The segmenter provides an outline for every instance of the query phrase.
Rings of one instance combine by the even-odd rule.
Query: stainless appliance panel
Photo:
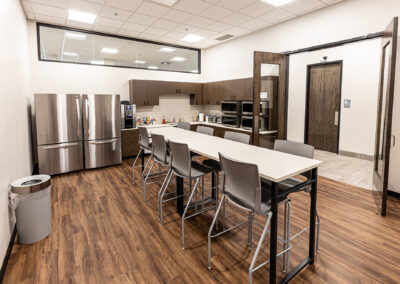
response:
[[[121,124],[120,119],[121,115],[120,100],[120,95],[95,95],[92,94],[88,95],[82,95],[82,99],[84,134],[84,140],[108,139],[118,137],[120,137]]]
[[[225,114],[221,116],[222,124],[222,125],[239,128],[240,126],[241,120],[241,116],[239,115],[225,115]]]
[[[239,101],[222,101],[221,104],[221,112],[225,113],[226,114],[240,114],[241,112],[241,102]]]
[[[241,128],[248,129],[252,129],[253,127],[253,116],[242,116],[241,119]],[[260,124],[259,122],[260,128],[259,126],[259,131],[264,131],[269,130],[269,118],[267,117],[261,116],[262,117],[259,117]]]
[[[243,101],[242,104],[242,115],[252,115],[253,113],[253,101]],[[267,116],[265,115],[269,115],[269,102],[267,101],[261,101],[260,104],[260,115]]]
[[[118,164],[122,164],[121,142],[120,138],[114,138],[112,139],[86,141],[84,142],[85,148],[85,168],[87,169],[100,167]]]
[[[76,94],[35,94],[35,109],[36,117],[37,139],[37,144],[40,145],[69,142],[82,140],[81,115],[80,95]]]
[[[83,169],[82,147],[82,141],[65,143],[58,144],[44,145],[38,146],[39,170],[40,174],[46,174],[50,175],[69,172],[78,170]]]

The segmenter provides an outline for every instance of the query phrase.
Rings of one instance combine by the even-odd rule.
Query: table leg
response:
[[[177,213],[180,215],[182,215],[184,210],[184,197],[180,195],[183,195],[183,178],[176,176],[176,195],[182,197],[177,198]]]
[[[210,175],[212,175],[212,197],[215,201],[216,197],[216,188],[215,190],[216,182],[216,175],[217,177],[218,173],[214,172]]]
[[[313,264],[314,260],[315,247],[316,223],[316,212],[317,190],[317,168],[316,168],[312,170],[312,178],[314,181],[311,186],[311,190],[310,195],[311,195],[310,210],[310,227],[309,246],[309,256],[310,264]]]
[[[272,216],[271,223],[270,247],[270,284],[275,284],[276,282],[276,261],[277,247],[277,243],[278,209],[277,203],[278,191],[278,184],[274,182],[272,183],[271,198],[271,210],[273,214]]]

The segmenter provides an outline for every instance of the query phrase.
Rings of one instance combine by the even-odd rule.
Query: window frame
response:
[[[112,67],[119,68],[136,69],[152,71],[175,72],[179,73],[196,74],[201,75],[201,49],[188,47],[166,43],[136,38],[93,31],[90,31],[82,29],[74,28],[39,22],[36,22],[36,34],[37,42],[38,60],[45,62],[51,62],[73,64],[78,64],[82,65]],[[40,27],[45,27],[57,29],[82,33],[102,36],[115,38],[132,41],[136,41],[146,43],[183,49],[189,50],[196,51],[198,55],[197,58],[198,68],[198,72],[184,71],[173,70],[153,69],[149,69],[145,67],[136,67],[126,66],[112,65],[102,64],[102,65],[80,62],[72,62],[55,60],[49,59],[45,59],[41,58],[41,44]]]

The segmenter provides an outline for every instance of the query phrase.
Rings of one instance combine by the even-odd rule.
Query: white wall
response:
[[[29,65],[27,35],[27,26],[24,14],[19,1],[13,0],[1,0],[0,5],[0,87],[0,161],[0,263],[2,263],[10,240],[13,224],[8,205],[8,192],[10,183],[15,179],[32,174],[32,170],[29,121],[30,91]]]
[[[334,5],[288,21],[227,42],[204,50],[204,67],[205,81],[214,81],[248,77],[253,75],[253,51],[283,52],[360,36],[384,30],[394,16],[400,16],[400,1],[396,0],[345,0]]]
[[[379,79],[381,39],[375,39],[313,52],[302,53],[290,56],[289,83],[288,116],[288,139],[295,141],[304,142],[305,109],[306,105],[306,90],[307,64],[319,63],[321,57],[328,56],[328,61],[343,60],[341,103],[340,137],[339,150],[343,150],[363,154],[370,155],[374,155],[376,115]],[[351,99],[351,108],[343,108],[343,99]]]
[[[141,79],[190,82],[202,82],[202,74],[193,74],[173,72],[156,71],[136,69],[86,65],[38,61],[36,23],[30,20],[28,25],[31,67],[32,89],[33,93],[63,92],[66,93],[116,93],[121,95],[121,100],[129,100],[129,89],[128,80],[133,79]]]

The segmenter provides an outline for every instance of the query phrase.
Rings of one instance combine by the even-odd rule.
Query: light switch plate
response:
[[[344,102],[344,108],[350,108],[351,106],[351,100],[349,99],[345,99]]]

